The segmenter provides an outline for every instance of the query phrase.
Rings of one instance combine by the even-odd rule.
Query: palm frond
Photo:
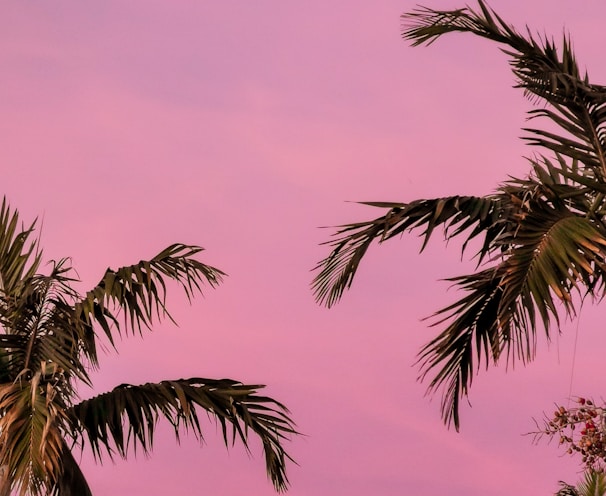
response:
[[[54,391],[52,385],[44,381],[40,371],[30,379],[24,378],[11,383],[0,384],[0,467],[7,467],[7,477],[13,490],[18,491],[21,496],[28,494],[35,496],[45,495],[47,487],[51,487],[58,481],[62,468],[60,463],[63,441],[58,426],[63,421],[63,413],[54,400]]]
[[[521,225],[514,239],[518,246],[511,254],[504,265],[505,272],[501,281],[504,293],[500,318],[504,325],[512,318],[516,321],[520,336],[526,332],[533,335],[535,329],[534,318],[531,308],[536,307],[547,330],[551,314],[557,319],[556,301],[561,302],[568,313],[573,315],[574,309],[571,297],[571,290],[580,284],[587,288],[593,286],[596,277],[602,279],[604,272],[604,250],[606,246],[606,239],[590,220],[584,217],[576,216],[564,209],[558,211],[543,205],[534,205]],[[525,311],[509,314],[509,308],[515,308],[515,301],[521,301]],[[527,320],[522,312],[531,317]]]
[[[596,470],[587,470],[584,475],[584,480],[580,482],[577,489],[579,494],[583,496],[602,496],[606,495],[606,476],[603,472]]]
[[[600,182],[604,182],[606,178],[606,87],[589,83],[587,74],[581,74],[568,36],[564,36],[560,51],[556,48],[555,43],[547,38],[538,41],[529,33],[524,37],[505,22],[482,0],[477,0],[481,10],[477,12],[469,8],[450,11],[440,11],[423,7],[403,15],[403,37],[412,41],[412,45],[430,44],[444,34],[451,32],[468,32],[506,46],[503,50],[511,59],[511,67],[520,87],[528,94],[543,100],[551,107],[531,111],[531,117],[547,117],[566,132],[561,136],[545,130],[532,128],[526,129],[531,135],[527,138],[530,144],[541,146],[580,162],[585,166],[594,170]]]
[[[567,210],[557,211],[546,205],[531,205],[515,236],[515,247],[505,254],[502,263],[472,275],[451,278],[465,294],[461,299],[434,314],[440,319],[433,326],[448,322],[447,328],[421,349],[419,356],[422,380],[431,372],[437,370],[429,386],[430,391],[443,388],[442,412],[444,421],[458,430],[460,399],[467,396],[475,370],[483,359],[486,364],[497,363],[503,351],[507,351],[507,360],[513,362],[516,358],[525,363],[535,358],[537,314],[543,324],[548,338],[551,318],[559,323],[558,304],[562,304],[569,314],[575,313],[570,292],[580,283],[587,287],[594,285],[596,278],[604,278],[604,255],[606,239],[587,218],[571,215]],[[513,243],[505,238],[504,242]]]
[[[148,261],[144,261],[115,270],[108,269],[100,282],[75,304],[75,318],[81,320],[83,326],[90,326],[94,323],[99,325],[113,345],[114,343],[113,330],[121,331],[141,332],[142,327],[150,328],[154,319],[171,318],[165,306],[166,288],[166,278],[176,282],[181,286],[189,300],[197,292],[201,293],[203,283],[215,288],[221,281],[224,273],[218,269],[202,263],[193,257],[204,248],[180,244],[173,244]],[[115,310],[124,311],[124,327],[121,326]]]
[[[256,385],[247,385],[227,379],[219,380],[192,378],[137,386],[122,384],[111,391],[75,405],[69,412],[75,431],[82,433],[82,443],[88,440],[96,457],[100,459],[103,451],[111,456],[115,452],[125,458],[130,447],[135,450],[139,447],[146,453],[152,448],[155,429],[158,418],[162,417],[171,422],[178,440],[182,429],[193,432],[199,439],[204,438],[196,407],[200,408],[215,419],[221,426],[225,443],[234,442],[238,437],[248,449],[249,430],[253,431],[262,442],[268,475],[278,490],[285,490],[288,484],[286,473],[286,460],[291,459],[282,446],[282,442],[288,435],[296,433],[293,423],[288,416],[288,410],[280,403],[268,397],[258,395],[257,391],[264,386]]]
[[[504,337],[497,318],[503,292],[499,285],[499,277],[492,268],[469,276],[464,276],[453,279],[466,294],[462,299],[438,312],[437,315],[447,315],[433,325],[438,325],[450,320],[450,324],[436,337],[423,347],[419,353],[418,362],[421,367],[420,379],[425,379],[428,374],[437,369],[427,391],[443,390],[441,409],[444,422],[448,425],[453,424],[458,431],[460,423],[459,412],[461,399],[467,396],[476,369],[484,356],[486,363],[498,361],[504,344]]]
[[[331,308],[351,285],[360,263],[367,250],[375,239],[380,243],[414,229],[425,228],[421,234],[423,241],[421,252],[425,248],[436,227],[442,227],[445,237],[449,238],[467,233],[463,247],[464,251],[468,242],[480,234],[484,235],[483,243],[478,255],[479,264],[490,251],[491,244],[506,229],[507,197],[496,195],[489,197],[458,196],[418,200],[408,203],[360,202],[367,205],[389,209],[387,214],[370,221],[341,226],[334,235],[337,239],[324,243],[332,247],[332,252],[314,268],[318,273],[312,283],[312,288],[318,302]]]
[[[577,490],[574,486],[570,485],[563,481],[559,481],[560,488],[556,494],[555,492],[555,496],[580,496],[578,491]]]
[[[38,248],[37,240],[30,241],[30,237],[34,231],[35,221],[27,228],[20,224],[18,212],[10,208],[4,196],[0,208],[0,291],[6,295],[12,294],[15,286],[20,280],[33,276],[37,271],[39,267],[42,253]]]
[[[5,302],[5,311],[0,318],[0,323],[6,332],[0,335],[0,346],[3,369],[7,379],[12,381],[26,372],[33,373],[39,365],[51,363],[69,376],[74,376],[88,384],[88,373],[80,358],[84,343],[91,340],[91,334],[86,334],[85,330],[73,324],[73,310],[66,298],[74,298],[76,294],[67,283],[72,280],[63,275],[71,269],[65,266],[65,261],[56,262],[48,276],[37,274],[22,280],[16,285],[10,299],[0,296],[0,300]]]

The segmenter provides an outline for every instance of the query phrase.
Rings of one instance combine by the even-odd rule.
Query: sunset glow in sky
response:
[[[382,212],[352,201],[404,201],[457,194],[488,194],[510,175],[525,176],[531,151],[520,138],[531,103],[516,89],[506,58],[495,44],[466,35],[448,35],[429,47],[411,48],[400,36],[400,15],[420,4],[441,9],[464,7],[464,0],[339,1],[99,1],[4,2],[0,9],[0,106],[0,138],[4,170],[2,191],[26,223],[39,216],[46,259],[70,256],[85,289],[95,284],[108,266],[115,268],[152,257],[174,241],[204,246],[201,260],[228,273],[225,283],[189,304],[175,286],[168,299],[179,328],[166,321],[152,332],[119,342],[119,354],[107,353],[95,378],[96,391],[82,390],[83,398],[122,384],[192,377],[227,378],[268,385],[266,392],[287,405],[303,436],[292,439],[287,448],[298,464],[289,466],[290,496],[381,495],[530,496],[554,494],[558,480],[578,481],[580,465],[552,444],[532,444],[533,421],[574,395],[603,396],[604,307],[585,305],[577,320],[563,322],[561,335],[548,344],[540,338],[537,360],[527,367],[483,369],[473,383],[469,406],[463,406],[461,433],[447,430],[440,421],[440,398],[425,396],[425,384],[417,382],[416,352],[438,331],[422,319],[458,297],[442,279],[462,274],[474,266],[462,260],[456,243],[446,247],[437,236],[421,256],[415,234],[370,250],[351,289],[332,310],[317,306],[311,293],[312,268],[328,253],[326,242],[333,226],[378,216]],[[97,465],[86,450],[81,461],[95,496],[227,495],[268,496],[275,493],[266,477],[261,448],[253,441],[251,457],[240,444],[225,450],[218,427],[209,421],[204,445],[185,435],[179,447],[169,429],[161,428],[152,454]],[[560,37],[564,29],[571,33],[580,66],[587,69],[592,82],[606,83],[604,55],[606,3],[592,0],[493,0],[490,5],[511,24]]]

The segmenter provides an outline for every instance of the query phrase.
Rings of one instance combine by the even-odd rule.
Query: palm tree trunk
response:
[[[65,443],[63,446],[62,461],[63,469],[61,478],[58,484],[59,492],[58,491],[59,496],[92,496],[92,493],[88,484],[80,468],[71,451]],[[0,493],[0,496],[5,496],[5,495]]]
[[[0,496],[10,496],[10,482],[8,478],[8,467],[2,466],[0,469]]]

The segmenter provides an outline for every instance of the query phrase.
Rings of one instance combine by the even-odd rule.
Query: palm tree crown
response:
[[[18,215],[3,199],[0,213],[0,495],[18,491],[20,495],[91,496],[91,491],[72,453],[73,448],[83,448],[88,442],[97,460],[104,455],[126,457],[129,452],[138,448],[147,453],[151,448],[157,420],[162,417],[172,423],[177,439],[183,428],[202,439],[203,431],[197,412],[202,409],[215,418],[221,427],[225,444],[240,439],[248,449],[249,430],[254,432],[262,442],[268,475],[278,491],[287,487],[285,464],[289,457],[282,445],[285,437],[296,432],[286,408],[274,399],[257,394],[262,385],[247,385],[228,379],[215,380],[200,378],[180,379],[140,385],[123,384],[105,393],[77,403],[76,383],[92,386],[89,371],[97,368],[99,339],[106,339],[114,347],[116,335],[140,333],[162,318],[170,317],[165,306],[166,280],[176,281],[190,299],[206,285],[214,288],[221,280],[223,272],[194,259],[203,248],[179,244],[170,246],[150,260],[116,270],[108,269],[99,283],[83,296],[73,289],[74,278],[67,259],[52,263],[48,275],[40,274],[42,255],[37,239],[32,239],[36,222],[27,227],[20,224]]]
[[[547,118],[561,133],[532,128],[525,129],[527,143],[543,150],[530,159],[531,172],[527,178],[514,178],[500,186],[493,194],[481,197],[461,196],[417,200],[405,203],[366,203],[387,210],[386,214],[372,220],[342,226],[330,242],[332,252],[318,264],[313,286],[318,301],[328,306],[335,304],[350,285],[363,256],[374,241],[383,242],[408,231],[421,230],[423,249],[437,227],[442,229],[447,239],[462,236],[464,253],[471,239],[479,240],[476,272],[451,279],[463,294],[459,300],[435,313],[435,324],[445,328],[420,350],[419,361],[422,379],[430,375],[429,390],[443,389],[442,412],[444,421],[458,429],[460,400],[466,397],[474,374],[481,362],[496,364],[501,359],[512,362],[517,358],[524,363],[534,358],[538,328],[542,327],[549,339],[551,323],[559,323],[559,314],[575,315],[574,293],[602,297],[606,281],[604,259],[606,244],[606,87],[590,83],[586,74],[581,74],[567,35],[558,49],[551,39],[521,34],[502,20],[483,0],[478,0],[479,9],[440,11],[422,7],[403,15],[403,37],[415,45],[430,44],[443,35],[452,32],[467,32],[497,42],[508,56],[519,88],[532,100],[545,104],[530,111],[531,118]]]

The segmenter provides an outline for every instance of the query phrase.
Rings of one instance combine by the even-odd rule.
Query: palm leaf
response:
[[[428,391],[443,389],[441,409],[444,422],[448,425],[453,424],[458,430],[460,422],[459,414],[460,400],[467,395],[476,369],[484,356],[487,366],[490,361],[497,362],[504,344],[503,333],[499,326],[497,317],[503,292],[499,285],[499,279],[493,268],[471,275],[453,279],[466,294],[462,299],[437,313],[447,315],[433,325],[438,325],[450,320],[450,324],[441,333],[422,348],[419,354],[418,362],[421,366],[420,379],[424,379],[431,372],[438,369],[430,383]],[[477,356],[477,365],[473,362]]]
[[[88,384],[88,372],[79,357],[83,344],[91,340],[91,335],[85,333],[83,329],[73,325],[73,309],[65,297],[73,297],[77,294],[66,284],[70,280],[62,275],[68,270],[61,261],[54,265],[50,275],[46,276],[37,274],[21,281],[15,286],[13,294],[7,301],[4,314],[0,318],[0,322],[7,333],[0,335],[0,346],[3,369],[7,380],[14,380],[27,371],[34,372],[39,365],[51,363],[69,377],[74,376]]]
[[[37,240],[29,241],[35,227],[35,220],[28,229],[19,224],[19,212],[10,208],[4,196],[0,208],[0,291],[6,295],[10,295],[20,280],[34,275],[39,267],[42,253],[38,249]]]
[[[58,480],[62,469],[60,461],[63,442],[58,426],[63,419],[63,412],[53,400],[54,393],[52,385],[45,382],[41,373],[37,373],[28,381],[26,377],[11,383],[0,384],[0,466],[7,468],[7,478],[10,482],[11,488],[18,491],[20,495],[31,494],[35,496],[46,494],[47,487],[52,487]]]
[[[436,227],[442,227],[446,238],[467,234],[463,247],[463,251],[470,240],[481,234],[485,235],[479,254],[479,264],[489,252],[491,244],[507,228],[505,213],[509,210],[505,205],[507,197],[496,195],[491,197],[456,196],[443,198],[417,200],[410,203],[361,202],[368,205],[383,208],[389,208],[387,214],[370,221],[341,226],[334,235],[336,239],[325,243],[332,247],[331,253],[314,268],[318,273],[312,283],[312,288],[318,302],[330,307],[340,299],[346,289],[350,287],[362,259],[372,242],[376,240],[380,243],[413,229],[423,228],[423,236],[422,252]]]
[[[424,347],[419,354],[422,380],[430,372],[437,371],[429,386],[432,391],[443,387],[442,411],[445,422],[459,428],[459,400],[468,394],[474,372],[474,362],[497,363],[503,351],[507,352],[508,361],[520,359],[525,363],[533,359],[536,347],[537,314],[549,338],[549,323],[552,318],[558,323],[558,306],[560,301],[569,314],[575,313],[570,292],[580,283],[589,288],[593,286],[596,278],[603,279],[605,238],[588,219],[576,216],[565,210],[558,211],[545,204],[531,204],[527,213],[515,236],[516,248],[511,248],[499,265],[474,274],[451,279],[464,293],[462,299],[434,314],[440,318],[433,326],[448,322],[446,329]]]
[[[88,440],[96,457],[100,459],[104,451],[111,457],[114,452],[125,458],[130,448],[136,450],[138,446],[145,452],[151,451],[156,424],[160,416],[171,422],[178,440],[181,430],[191,431],[202,441],[203,433],[196,407],[200,408],[215,419],[221,426],[225,443],[234,442],[238,437],[248,449],[248,431],[252,430],[261,440],[265,455],[267,471],[277,490],[285,490],[288,482],[285,470],[285,461],[290,458],[282,446],[282,441],[287,436],[295,433],[294,425],[288,416],[288,410],[280,403],[268,397],[258,395],[256,391],[264,386],[246,385],[228,379],[218,380],[191,378],[136,386],[124,384],[109,392],[84,401],[74,406],[69,413],[75,431],[81,433],[83,443]],[[231,425],[231,436],[227,427]]]
[[[584,475],[584,479],[578,486],[578,494],[585,496],[604,496],[606,493],[606,477],[603,472],[595,470],[587,470]]]
[[[548,328],[551,314],[557,319],[556,301],[561,302],[568,313],[573,315],[574,311],[570,291],[580,283],[587,288],[593,286],[596,277],[602,278],[604,271],[604,250],[606,239],[589,219],[573,215],[565,209],[555,210],[544,204],[532,206],[528,215],[521,224],[515,238],[518,247],[509,256],[504,267],[505,271],[501,282],[504,292],[500,319],[506,325],[510,318],[514,318],[519,329],[518,337],[526,333],[534,334],[535,326],[532,310],[533,306],[537,308],[546,329]],[[517,300],[523,302],[524,311],[510,314],[507,309],[514,307]],[[522,313],[532,317],[527,320]]]
[[[154,319],[171,318],[165,307],[166,288],[165,277],[180,284],[189,300],[197,292],[202,292],[203,283],[214,287],[220,283],[224,273],[218,269],[204,264],[192,257],[202,251],[201,247],[178,244],[173,244],[148,261],[144,261],[115,270],[108,269],[100,282],[75,304],[75,319],[81,321],[84,327],[90,327],[94,323],[98,324],[114,345],[113,328],[120,333],[124,330],[134,332],[141,332],[142,327],[150,328]],[[120,324],[115,310],[124,312],[124,328]]]
[[[477,12],[469,8],[450,11],[440,11],[423,7],[403,15],[403,37],[412,41],[412,45],[430,44],[444,34],[451,32],[468,32],[494,41],[507,47],[503,50],[511,59],[512,70],[525,93],[545,101],[551,107],[532,111],[530,117],[546,117],[565,131],[566,135],[562,136],[540,129],[529,128],[528,143],[541,146],[580,162],[595,171],[602,183],[605,179],[606,169],[605,135],[606,131],[606,87],[590,84],[586,74],[581,74],[571,46],[570,39],[565,35],[559,52],[552,40],[546,38],[538,41],[529,33],[525,36],[520,35],[513,27],[507,24],[481,0],[477,0],[481,11]]]

